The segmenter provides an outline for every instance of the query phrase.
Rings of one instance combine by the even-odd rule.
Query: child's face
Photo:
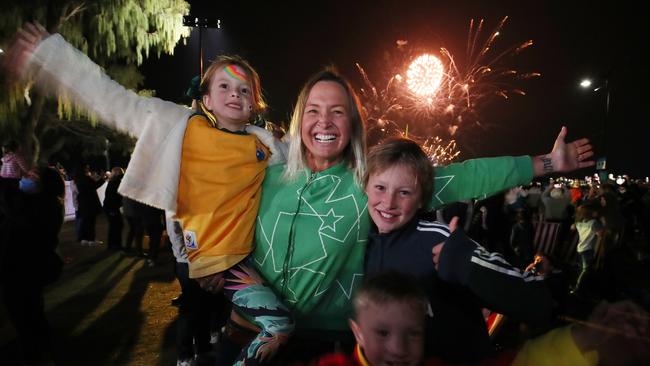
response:
[[[208,109],[214,114],[221,126],[231,130],[241,130],[245,124],[249,121],[253,107],[252,104],[252,89],[249,77],[243,68],[235,65],[227,65],[215,72],[211,79],[209,93],[203,96],[203,102]]]
[[[358,315],[356,321],[350,319],[350,325],[355,336],[357,343],[361,346],[368,361],[372,366],[395,365],[416,365],[420,364],[423,354],[424,328],[424,313],[411,303],[403,302],[390,302],[392,303],[377,305],[368,303]]]
[[[415,174],[411,168],[404,165],[399,164],[390,167],[381,172],[372,173],[369,177],[366,187],[366,191],[368,198],[368,208],[372,219],[378,228],[380,233],[388,233],[401,227],[410,221],[415,215],[421,206],[422,196],[421,188],[418,184]]]

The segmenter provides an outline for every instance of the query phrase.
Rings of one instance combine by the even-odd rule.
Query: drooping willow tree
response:
[[[51,33],[60,32],[68,41],[81,50],[106,70],[109,75],[128,88],[137,90],[143,82],[143,77],[136,68],[150,55],[172,54],[177,43],[188,36],[190,29],[183,26],[182,17],[189,13],[189,4],[182,0],[23,0],[19,1],[3,2],[0,6],[0,47],[7,47],[11,37],[26,21],[38,21]],[[65,141],[46,136],[63,128],[67,131],[83,131],[87,134],[88,129],[70,128],[70,123],[94,123],[92,117],[77,109],[66,100],[48,100],[27,81],[10,88],[3,84],[0,90],[0,136],[15,136],[23,148],[23,153],[34,163],[45,160],[62,146]]]

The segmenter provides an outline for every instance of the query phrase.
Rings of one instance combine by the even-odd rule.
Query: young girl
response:
[[[231,300],[237,313],[261,328],[257,337],[242,350],[238,362],[254,359],[259,362],[268,359],[293,330],[294,325],[288,310],[245,262],[253,247],[253,233],[265,171],[268,164],[279,163],[285,160],[278,144],[270,133],[246,124],[266,107],[262,97],[259,76],[247,62],[237,57],[218,57],[206,71],[200,85],[199,114],[187,108],[155,98],[141,97],[109,79],[98,66],[62,39],[60,35],[52,35],[38,46],[38,53],[25,60],[38,85],[61,96],[69,97],[73,102],[97,116],[100,121],[108,126],[135,136],[138,140],[128,168],[119,188],[120,194],[154,207],[166,210],[180,222],[190,261],[190,277],[198,279],[203,288],[213,290],[224,285],[224,292]],[[19,32],[19,36],[37,43],[48,34],[32,25]],[[167,118],[154,118],[162,112]]]
[[[595,245],[603,229],[602,225],[599,218],[598,203],[595,201],[589,201],[578,206],[575,215],[575,222],[571,228],[577,231],[579,239],[576,249],[581,260],[581,271],[570,293],[575,294],[579,293],[584,285],[584,282],[590,271],[594,257],[595,251]]]
[[[486,307],[517,320],[536,325],[544,325],[550,319],[551,297],[543,282],[543,277],[533,272],[523,272],[507,263],[501,255],[489,252],[458,230],[454,231],[442,223],[423,220],[420,215],[426,207],[432,192],[433,171],[430,161],[417,143],[406,139],[393,139],[372,148],[367,157],[367,171],[365,181],[369,214],[375,225],[371,228],[366,253],[366,277],[390,271],[412,274],[426,290],[430,299],[433,317],[429,319],[427,351],[449,362],[475,362],[490,353],[492,348],[480,307]],[[432,252],[437,265],[432,262]]]

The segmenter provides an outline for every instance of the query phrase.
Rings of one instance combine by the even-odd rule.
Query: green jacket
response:
[[[351,315],[351,300],[354,290],[362,281],[365,250],[370,223],[367,210],[367,197],[343,162],[326,170],[316,173],[306,172],[305,176],[294,182],[288,183],[282,179],[284,166],[280,165],[268,168],[263,185],[262,196],[256,229],[256,247],[253,254],[253,259],[260,274],[291,309],[296,318],[296,325],[299,330],[326,330],[339,331],[348,329],[347,320]],[[478,159],[436,168],[435,188],[430,208],[435,208],[447,203],[493,194],[510,187],[528,183],[532,178],[532,163],[529,156]]]

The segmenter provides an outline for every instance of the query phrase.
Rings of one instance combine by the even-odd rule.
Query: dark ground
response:
[[[74,222],[66,222],[60,234],[60,253],[66,264],[61,278],[45,290],[46,314],[52,327],[55,360],[57,365],[174,365],[176,361],[175,335],[177,308],[170,306],[170,300],[178,294],[180,290],[173,272],[174,259],[169,249],[162,249],[158,265],[152,268],[145,266],[144,259],[127,256],[120,252],[108,252],[105,245],[90,247],[81,247],[74,239]],[[606,296],[611,300],[632,298],[650,311],[650,267],[637,259],[641,245],[641,237],[637,235],[633,243],[616,251],[611,258],[611,270],[602,275],[590,299],[565,298],[566,304],[565,315],[584,319],[599,297]],[[8,322],[4,309],[0,306],[0,364],[15,364],[18,359],[17,347],[12,326]],[[106,221],[103,215],[98,218],[96,238],[106,241]],[[500,343],[509,344],[512,327],[503,326]],[[569,277],[576,269],[568,269]]]
[[[45,290],[46,315],[51,325],[56,365],[172,365],[176,364],[175,336],[177,308],[170,306],[170,300],[180,292],[173,270],[174,259],[170,250],[162,250],[158,265],[152,268],[145,266],[144,259],[126,256],[121,252],[108,252],[105,245],[90,247],[81,247],[74,239],[74,225],[71,221],[65,223],[60,234],[60,253],[66,264],[61,278]],[[18,358],[14,332],[6,317],[4,310],[0,305],[0,351],[2,364],[10,364]],[[105,241],[107,224],[102,214],[97,221],[97,239]]]

